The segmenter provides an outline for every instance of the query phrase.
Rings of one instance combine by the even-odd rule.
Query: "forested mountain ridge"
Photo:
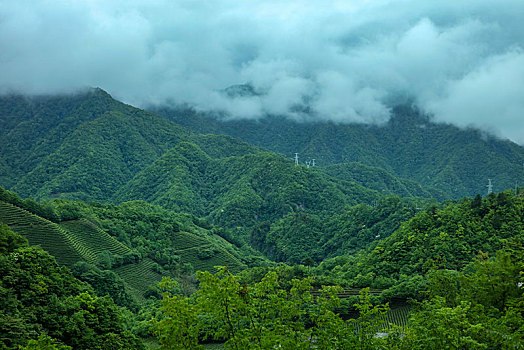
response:
[[[0,97],[0,122],[2,126],[0,148],[0,184],[23,195],[38,198],[62,197],[106,201],[139,171],[180,142],[185,141],[197,144],[213,158],[259,152],[264,150],[230,137],[197,134],[170,121],[117,101],[101,89],[94,89],[73,95],[29,97],[14,95]],[[317,158],[317,165],[338,164],[325,170],[330,174],[379,191],[384,194],[396,194],[404,196],[435,196],[440,199],[460,195],[460,191],[450,193],[450,186],[438,190],[431,187],[435,181],[422,188],[411,180],[418,180],[413,174],[400,174],[411,179],[396,179],[399,175],[391,164],[391,152],[380,148],[377,132],[380,128],[359,125],[353,130],[344,125],[324,124],[298,124],[278,118],[268,118],[258,122],[236,122],[220,123],[212,119],[182,111],[175,116],[169,115],[180,124],[187,125],[195,129],[195,123],[200,123],[197,132],[228,133],[284,154],[291,155],[297,150],[301,151],[301,159],[314,158],[316,154],[324,154]],[[340,159],[341,147],[352,154]],[[300,144],[309,139],[307,148],[317,150],[310,152]],[[513,177],[510,166],[509,171],[505,177]],[[449,166],[450,176],[457,177]],[[239,131],[236,127],[243,127],[245,131]],[[428,168],[421,163],[421,169]],[[417,169],[414,174],[423,170]],[[402,150],[398,154],[407,153]]]
[[[435,188],[442,192],[449,198],[457,198],[484,193],[489,178],[493,180],[495,192],[514,187],[515,183],[524,183],[524,148],[507,140],[501,140],[473,128],[461,129],[451,125],[433,122],[431,118],[423,114],[413,106],[400,105],[392,109],[391,119],[384,125],[344,124],[336,124],[332,122],[303,122],[291,120],[280,116],[269,116],[256,120],[236,120],[198,113],[190,109],[149,108],[155,113],[166,117],[190,129],[200,133],[227,134],[273,151],[291,156],[297,151],[303,161],[315,158],[316,164],[322,166],[345,163],[358,162],[368,166],[381,168],[397,177],[413,180],[429,188]]]
[[[166,119],[116,101],[103,90],[93,89],[76,95],[31,97],[15,96],[4,96],[0,98],[0,122],[2,126],[0,142],[0,184],[18,193],[24,197],[30,196],[37,199],[54,197],[77,199],[107,201],[141,170],[152,163],[173,147],[183,142],[196,145],[212,158],[223,158],[261,152],[265,150],[226,135],[202,135],[196,134]]]
[[[188,137],[189,132],[171,122],[117,101],[101,89],[92,89],[75,95],[34,97],[10,96],[1,98],[0,120],[2,124],[0,150],[3,163],[3,170],[0,179],[3,185],[18,192],[23,196],[32,196],[38,198],[60,197],[105,200],[139,170],[151,162],[179,141]]]
[[[170,208],[193,213],[202,216],[210,215],[215,223],[225,226],[250,226],[260,220],[269,220],[281,217],[289,212],[299,210],[320,214],[341,211],[347,206],[363,202],[372,202],[380,197],[376,191],[366,189],[359,185],[332,179],[317,171],[301,166],[296,166],[290,160],[272,153],[260,153],[216,159],[211,158],[196,145],[189,143],[180,143],[138,174],[115,194],[115,201],[142,199]]]

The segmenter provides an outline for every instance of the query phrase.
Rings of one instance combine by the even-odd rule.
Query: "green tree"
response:
[[[166,290],[163,294],[161,309],[163,313],[163,319],[154,323],[154,331],[161,345],[160,349],[178,349],[182,350],[187,349],[199,349],[202,347],[198,345],[198,338],[200,330],[198,316],[198,312],[193,300],[176,294],[180,289],[178,285],[174,281],[164,278],[159,285],[160,288]]]
[[[52,338],[46,335],[42,334],[35,340],[33,339],[28,342],[26,346],[20,346],[19,349],[22,350],[69,350],[73,349],[69,346],[58,343]]]
[[[203,333],[204,339],[225,340],[225,348],[230,349],[339,349],[357,348],[366,349],[384,344],[383,340],[373,337],[383,324],[387,306],[373,306],[370,301],[368,292],[364,291],[361,296],[361,302],[356,306],[361,315],[357,321],[345,322],[335,311],[341,304],[336,294],[341,291],[340,287],[323,287],[318,293],[312,294],[312,278],[293,279],[287,283],[281,278],[283,274],[278,269],[267,272],[259,282],[248,285],[240,281],[240,278],[232,274],[224,267],[220,267],[215,275],[208,272],[198,272],[200,289],[196,294],[196,298],[186,298],[170,295],[164,295],[163,308],[165,318],[155,324],[155,332],[164,348],[197,348],[198,335]]]

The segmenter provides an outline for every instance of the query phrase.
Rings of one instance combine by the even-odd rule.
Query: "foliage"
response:
[[[478,202],[478,199],[466,199],[432,207],[419,213],[409,220],[401,224],[396,231],[367,250],[351,257],[325,260],[315,272],[330,277],[332,281],[355,286],[392,287],[383,295],[388,298],[400,296],[421,298],[420,292],[424,287],[423,276],[432,269],[462,270],[479,252],[493,254],[502,247],[505,240],[515,237],[522,237],[524,230],[524,197],[516,196],[510,192],[503,192],[498,194],[494,194]]]
[[[371,243],[387,237],[397,230],[402,222],[406,221],[416,214],[417,209],[415,204],[396,196],[382,197],[374,206],[362,204],[351,207],[341,215],[335,216],[329,219],[325,225],[323,240],[320,244],[322,245],[323,256],[328,257],[351,254],[369,246]]]
[[[499,250],[493,259],[484,255],[480,256],[473,264],[460,273],[448,271],[433,271],[429,277],[427,294],[428,298],[422,302],[410,321],[405,340],[405,347],[411,349],[437,349],[450,348],[493,349],[497,348],[516,349],[524,347],[524,295],[522,284],[524,273],[524,251],[521,240],[511,240],[504,250]]]
[[[163,294],[162,304],[161,308],[164,318],[154,324],[155,334],[157,334],[162,349],[198,349],[202,347],[198,345],[198,315],[189,298],[185,298],[173,291],[179,289],[175,282],[164,278],[158,286],[163,289],[167,289]]]
[[[32,339],[28,342],[26,346],[20,346],[19,349],[22,350],[70,350],[72,347],[60,344],[57,344],[55,340],[48,336],[42,334],[36,340]]]
[[[127,287],[125,282],[122,278],[112,271],[108,270],[102,270],[94,266],[84,262],[77,262],[71,269],[74,276],[80,280],[89,283],[94,289],[98,296],[104,296],[108,295],[117,305],[126,307],[136,311],[138,307],[138,301],[126,291]]]
[[[428,187],[423,187],[418,183],[410,179],[397,177],[381,168],[368,166],[358,162],[351,162],[347,163],[340,163],[326,166],[319,169],[334,177],[340,179],[350,182],[354,182],[366,187],[387,195],[395,195],[403,197],[418,197],[444,199],[446,197],[442,191]]]
[[[40,249],[27,246],[23,239],[19,239],[0,255],[0,346],[11,349],[23,344],[43,333],[56,340],[75,349],[107,349],[119,344],[121,349],[142,349],[144,345],[124,327],[122,317],[118,308],[108,296],[100,298],[95,295],[90,286],[75,279],[67,268],[59,266],[53,258]],[[30,348],[41,345],[53,348],[53,341],[45,337],[26,345]],[[1,240],[14,235],[2,225],[0,229]]]
[[[334,312],[339,305],[337,294],[339,287],[324,287],[316,298],[311,293],[311,278],[293,279],[287,287],[283,286],[277,270],[270,270],[259,282],[249,285],[240,282],[239,278],[223,267],[214,275],[208,272],[199,273],[200,289],[194,298],[185,298],[175,295],[164,294],[163,305],[164,319],[154,325],[163,348],[198,348],[198,335],[203,334],[204,339],[224,340],[227,349],[267,349],[276,347],[285,349],[344,348],[353,348],[358,345],[364,350],[388,341],[373,336],[383,324],[386,307],[371,306],[367,291],[363,291],[360,302],[356,306],[360,314],[360,318],[347,323]]]

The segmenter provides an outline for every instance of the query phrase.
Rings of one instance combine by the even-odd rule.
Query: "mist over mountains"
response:
[[[391,119],[383,125],[343,124],[328,122],[305,123],[275,116],[257,120],[219,120],[215,116],[199,113],[191,109],[152,109],[150,113],[119,102],[99,88],[80,94],[30,98],[14,95],[0,98],[1,135],[0,179],[3,185],[23,195],[40,198],[61,197],[106,201],[136,177],[149,175],[140,173],[170,151],[175,157],[179,152],[171,150],[185,142],[197,147],[189,158],[208,165],[194,173],[195,168],[190,167],[187,180],[175,171],[176,187],[193,194],[215,181],[208,176],[219,169],[216,178],[227,169],[217,163],[222,158],[272,151],[284,157],[291,167],[294,153],[299,153],[301,165],[315,158],[317,169],[338,180],[351,182],[385,194],[444,198],[457,198],[485,193],[488,179],[492,180],[496,191],[513,188],[524,181],[522,167],[524,156],[521,146],[489,136],[475,129],[461,130],[451,125],[434,123],[415,107],[402,105],[393,109]],[[171,187],[161,179],[145,183]],[[264,161],[252,164],[263,168]],[[208,215],[207,211],[199,211],[198,215]],[[157,168],[152,174],[160,174]]]
[[[486,185],[491,178],[497,185],[499,190],[511,188],[524,180],[522,147],[512,142],[502,140],[473,128],[461,129],[450,124],[438,123],[415,107],[410,104],[393,107],[389,122],[379,125],[370,125],[358,123],[342,124],[326,121],[307,122],[272,116],[256,120],[236,120],[211,114],[199,113],[191,109],[152,108],[152,112],[166,117],[198,133],[227,134],[245,141],[291,157],[298,153],[302,164],[315,158],[316,163],[329,173],[336,174],[346,180],[356,180],[351,172],[363,172],[365,167],[376,167],[368,176],[380,169],[404,180],[409,179],[425,186],[427,190],[438,189],[441,193],[433,192],[433,196],[440,198],[456,198],[486,193]]]
[[[399,102],[412,101],[423,111],[434,114],[435,120],[448,122],[464,127],[472,125],[517,142],[523,143],[524,127],[521,121],[524,110],[522,94],[524,87],[524,30],[522,22],[524,4],[520,1],[479,0],[426,2],[412,0],[332,2],[318,1],[251,1],[242,5],[235,1],[223,0],[210,5],[204,1],[181,2],[111,2],[95,1],[51,4],[43,1],[2,2],[0,23],[2,60],[0,67],[0,90],[39,94],[76,91],[87,86],[101,86],[119,99],[137,106],[176,104],[189,104],[202,111],[221,111],[236,119],[256,119],[268,114],[283,115],[296,119],[312,118],[343,123],[386,123],[391,116],[391,108]],[[249,83],[258,94],[247,96],[223,94],[225,87]]]

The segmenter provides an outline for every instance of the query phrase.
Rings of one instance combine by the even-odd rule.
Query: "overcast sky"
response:
[[[277,0],[89,0],[0,0],[0,92],[51,93],[73,91],[86,86],[101,87],[117,98],[136,106],[170,103],[189,103],[201,109],[226,111],[234,118],[256,118],[267,113],[283,114],[298,118],[300,110],[307,106],[315,117],[341,122],[385,122],[389,117],[389,106],[395,101],[410,99],[439,120],[462,126],[474,125],[524,144],[524,0],[353,0],[335,1],[321,0],[299,1]],[[244,97],[230,97],[222,91],[230,85],[250,83],[259,95]]]

